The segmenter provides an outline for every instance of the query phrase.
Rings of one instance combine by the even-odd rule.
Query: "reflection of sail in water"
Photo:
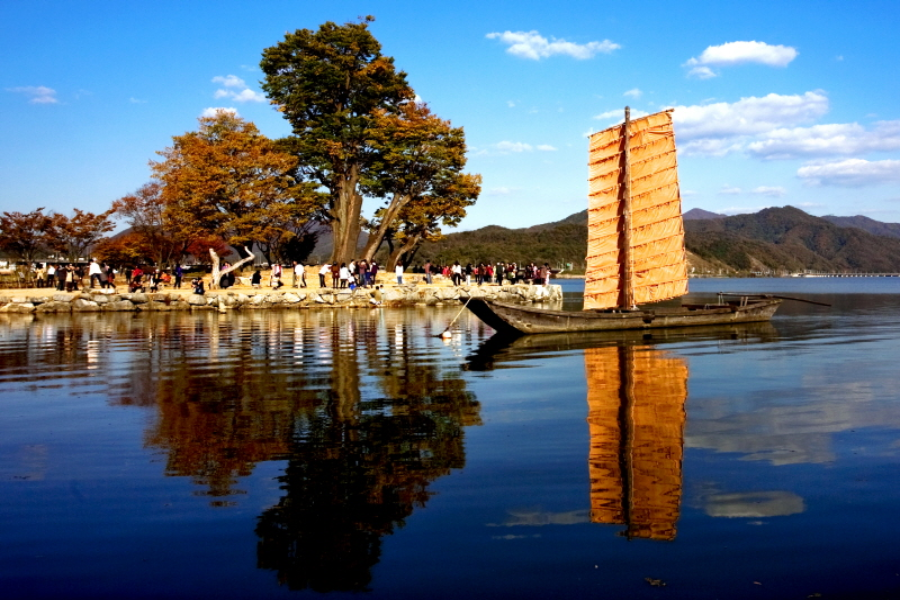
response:
[[[596,523],[623,524],[628,527],[623,534],[627,537],[672,540],[676,533],[675,526],[679,513],[682,485],[683,436],[688,369],[683,360],[649,348],[624,346],[586,349],[588,419],[590,435],[589,467],[591,486],[591,520]]]

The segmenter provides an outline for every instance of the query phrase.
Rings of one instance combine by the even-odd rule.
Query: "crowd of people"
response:
[[[114,290],[122,278],[129,292],[146,291],[156,292],[163,286],[181,287],[184,273],[183,268],[179,265],[170,270],[147,266],[127,266],[121,271],[110,264],[92,259],[88,264],[67,263],[40,263],[33,265],[32,270],[35,286],[39,288],[54,288],[59,291],[73,292],[84,288]]]
[[[53,263],[34,266],[34,275],[37,287],[54,287],[58,290],[71,292],[80,289],[86,277],[91,288],[115,289],[118,276],[123,276],[129,292],[146,291],[156,292],[162,287],[181,288],[185,272],[180,264],[173,269],[165,269],[146,266],[126,266],[121,272],[110,264],[93,260],[86,265]],[[495,263],[439,264],[428,261],[409,270],[414,274],[421,274],[423,283],[434,284],[436,279],[449,281],[454,285],[495,285],[523,283],[548,286],[552,272],[548,263],[538,267],[534,262],[523,264],[499,262]],[[343,263],[326,263],[310,267],[317,270],[320,288],[349,289],[374,287],[381,267],[377,262],[361,259]],[[275,290],[286,285],[285,279],[290,276],[292,288],[304,288],[308,287],[306,269],[302,263],[295,261],[289,266],[272,264],[267,283]],[[235,270],[221,274],[218,283],[219,288],[226,289],[236,284]],[[263,276],[260,267],[256,267],[250,279],[251,286],[257,288],[263,286]],[[397,264],[394,269],[397,285],[403,285],[406,272],[402,264]],[[191,282],[194,292],[204,293],[202,278],[196,278]],[[227,271],[231,264],[225,262],[223,270]]]
[[[464,280],[466,285],[474,284],[479,285],[492,284],[501,285],[505,283],[512,284],[522,283],[538,285],[548,285],[552,272],[548,263],[538,267],[533,261],[527,265],[520,265],[514,262],[510,263],[499,262],[495,264],[487,263],[480,263],[476,264],[468,263],[464,266],[457,261],[450,265],[439,265],[426,261],[422,268],[426,283],[432,284],[435,275],[452,281],[453,285],[460,286]]]

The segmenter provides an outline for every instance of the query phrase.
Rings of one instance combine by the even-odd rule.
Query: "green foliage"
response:
[[[378,115],[383,112],[396,113],[400,105],[414,96],[403,72],[395,70],[392,58],[381,55],[381,46],[368,30],[369,17],[362,22],[339,25],[329,21],[314,31],[303,29],[287,34],[282,42],[264,50],[260,65],[265,77],[261,87],[291,124],[294,136],[282,142],[282,148],[287,149],[299,159],[298,177],[314,181],[328,190],[328,203],[321,216],[332,225],[334,235],[334,260],[345,262],[354,254],[361,227],[362,197],[359,186],[377,154],[372,147],[378,128]]]

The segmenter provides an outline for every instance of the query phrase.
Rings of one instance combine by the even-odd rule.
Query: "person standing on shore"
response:
[[[427,284],[430,285],[432,284],[432,266],[430,260],[427,260],[424,265],[423,269],[425,274],[425,279]]]
[[[368,272],[369,266],[366,260],[362,258],[357,264],[357,269],[360,285],[363,287],[367,287],[369,282]]]
[[[175,279],[174,288],[180,289],[183,277],[183,270],[180,264],[175,267],[174,273]]]
[[[338,288],[340,280],[340,265],[336,263],[331,265],[332,287],[334,289]]]
[[[458,286],[461,284],[462,276],[462,267],[457,259],[451,269],[451,275],[454,286]]]
[[[331,271],[331,265],[325,262],[320,269],[318,273],[319,277],[319,284],[320,288],[326,288],[326,275]]]
[[[99,288],[101,285],[101,275],[102,271],[100,266],[94,257],[91,261],[89,267],[89,271],[90,287],[92,290],[95,286],[95,280]]]
[[[57,291],[65,291],[65,285],[68,271],[62,263],[60,263],[57,268],[56,272],[57,284]]]
[[[395,274],[397,278],[397,285],[403,285],[403,275],[404,271],[403,267],[402,262],[397,262],[395,269]]]

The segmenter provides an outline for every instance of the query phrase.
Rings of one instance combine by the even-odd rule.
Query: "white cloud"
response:
[[[53,89],[45,86],[21,86],[23,87],[6,88],[7,91],[23,94],[29,98],[29,103],[38,104],[55,104],[59,102],[56,96],[57,92]]]
[[[758,186],[751,191],[753,194],[771,197],[783,197],[787,192],[783,187],[777,186]]]
[[[236,117],[240,117],[239,113],[235,108],[231,107],[209,107],[204,109],[200,115],[200,117],[206,118],[209,117],[215,117],[218,113],[222,112],[231,113]]]
[[[244,80],[234,75],[228,75],[226,76],[216,76],[212,78],[212,83],[221,83],[224,87],[241,88],[245,88],[247,87]]]
[[[507,52],[518,57],[534,60],[538,60],[555,55],[566,55],[581,60],[590,58],[599,53],[610,53],[622,46],[607,40],[600,42],[593,41],[586,44],[579,44],[559,39],[542,37],[537,30],[513,32],[509,31],[501,32],[493,32],[486,35],[487,39],[498,39],[503,43],[508,45]]]
[[[726,184],[722,186],[718,193],[720,195],[739,195],[743,193],[742,189],[738,187],[731,186]]]
[[[236,102],[265,102],[266,98],[263,94],[249,89],[244,80],[234,75],[229,75],[225,76],[216,76],[212,78],[212,82],[221,84],[224,87],[215,91],[214,98],[219,99],[224,98],[228,98]]]
[[[133,104],[142,104],[147,103],[147,101],[132,97],[129,97],[129,102]]]
[[[556,150],[558,149],[551,145],[545,144],[540,144],[542,145],[537,145],[536,148],[539,151],[558,151]]]
[[[861,159],[848,159],[808,165],[801,167],[796,174],[808,183],[816,185],[830,185],[844,187],[859,187],[900,182],[900,160],[869,161]]]
[[[763,139],[749,144],[748,153],[764,159],[788,159],[800,157],[827,156],[849,156],[867,152],[888,151],[900,150],[900,120],[877,122],[870,131],[857,123],[817,125],[805,128],[781,128],[768,132]]]
[[[753,63],[774,67],[785,67],[799,55],[795,48],[781,45],[771,45],[763,42],[751,41],[735,41],[716,46],[708,46],[699,57],[689,59],[684,65],[692,68],[688,75],[703,79],[717,76],[711,67],[725,67]]]
[[[688,72],[688,76],[699,79],[707,79],[717,77],[717,74],[713,70],[706,66],[699,66],[693,68]]]
[[[748,138],[767,134],[776,129],[795,126],[811,122],[825,114],[829,108],[828,97],[819,90],[797,95],[781,95],[772,93],[762,97],[747,97],[733,103],[721,102],[698,105],[676,107],[673,117],[680,148],[684,154],[721,156],[729,152],[743,148]]]
[[[740,150],[742,147],[741,143],[727,139],[698,139],[679,144],[679,154],[686,156],[706,156],[719,157],[727,155],[731,152]]]
[[[709,137],[721,138],[734,136],[764,133],[776,128],[811,121],[825,114],[829,109],[828,97],[823,92],[815,91],[799,95],[781,95],[772,93],[762,97],[748,97],[731,104],[723,102],[704,105],[684,106],[676,107],[674,118],[677,134],[681,139],[693,139]]]
[[[623,96],[638,99],[644,94],[639,88],[634,88],[623,93]]]
[[[516,106],[515,102],[511,101],[507,101],[507,106],[511,108],[515,107]]]

